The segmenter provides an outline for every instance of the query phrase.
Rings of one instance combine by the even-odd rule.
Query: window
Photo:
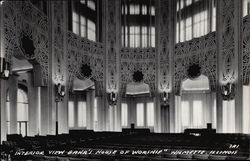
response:
[[[176,5],[177,3],[177,12],[176,33],[176,42],[182,42],[190,40],[196,37],[199,37],[208,34],[208,33],[216,30],[216,0],[177,0]]]
[[[144,104],[142,103],[138,103],[136,107],[136,114],[137,118],[136,116],[137,122],[137,126],[144,126]]]
[[[121,21],[122,27],[122,46],[125,47],[137,48],[139,47],[144,48],[151,47],[155,47],[155,11],[154,0],[132,0],[134,1],[128,0],[122,0],[122,17]]]
[[[17,122],[18,134],[22,134],[23,136],[27,136],[28,122],[28,101],[27,92],[24,90],[20,88],[18,88],[17,93]]]
[[[190,125],[190,113],[189,115],[190,111],[189,102],[187,101],[182,101],[181,106],[181,110],[182,124],[183,128],[189,127]]]
[[[235,100],[232,100],[228,101],[223,101],[222,106],[222,121],[223,129],[223,133],[235,133]]]
[[[86,102],[82,101],[79,101],[78,104],[78,127],[86,127],[87,126],[86,121],[86,115],[87,117],[86,112],[87,112],[86,109]]]
[[[99,12],[101,4],[100,6],[101,1],[99,0],[75,0],[69,2],[70,10],[69,22],[71,22],[69,28],[76,34],[86,38],[93,41],[99,41],[98,37],[101,30],[100,29],[101,19],[99,18],[100,16],[98,10]],[[99,27],[99,32],[98,29],[98,25]]]
[[[202,107],[203,109],[202,102],[200,101],[194,101],[193,104],[193,126],[197,128],[198,128],[202,127],[203,123],[202,124],[203,119],[202,121],[203,112]]]
[[[246,15],[250,14],[250,0],[243,0],[243,16],[248,16]]]
[[[47,0],[30,0],[31,3],[41,11],[45,14],[47,14]]]
[[[124,127],[128,126],[128,107],[126,103],[122,103],[121,109],[122,125]]]
[[[154,103],[152,102],[148,103],[147,104],[147,126],[154,126]]]
[[[74,127],[74,102],[73,101],[69,101],[68,104],[68,121],[69,127]]]

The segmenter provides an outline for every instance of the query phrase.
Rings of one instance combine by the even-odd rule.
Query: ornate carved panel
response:
[[[171,50],[169,41],[171,41],[169,37],[169,24],[170,20],[169,7],[170,4],[168,0],[159,0],[161,1],[156,1],[157,3],[157,9],[159,10],[156,19],[157,17],[157,29],[160,30],[156,33],[158,33],[158,39],[159,43],[157,45],[157,50],[159,54],[158,63],[158,69],[159,67],[158,74],[158,89],[162,91],[171,90],[171,79],[170,60],[170,50]]]
[[[6,1],[3,3],[4,17],[3,21],[4,23],[4,33],[5,51],[6,57],[9,62],[12,62],[12,57],[15,56],[18,58],[22,57],[27,59],[33,64],[40,64],[42,68],[42,78],[45,86],[47,85],[48,79],[48,21],[46,16],[36,8],[28,1]],[[33,43],[34,47],[35,47],[31,57],[29,53],[24,53],[22,42],[25,36],[29,41]]]
[[[52,13],[52,53],[53,61],[52,66],[53,64],[52,74],[52,78],[54,82],[64,84],[66,80],[66,68],[67,64],[66,57],[66,48],[67,46],[65,44],[67,40],[66,38],[67,34],[67,26],[66,22],[67,22],[65,13],[67,12],[65,8],[66,3],[64,1],[56,0],[51,3]]]
[[[242,71],[243,69],[243,82],[246,86],[247,85],[249,84],[250,68],[250,15],[249,15],[245,17],[243,21],[243,32],[242,36],[243,40],[243,53],[242,57],[243,63],[242,65],[243,65]]]
[[[224,82],[225,83],[234,81],[236,78],[236,69],[235,58],[236,60],[235,49],[235,31],[234,24],[236,20],[234,10],[235,12],[235,9],[234,0],[224,0],[220,1],[222,7],[220,13],[218,13],[221,17],[221,37],[221,45],[219,48],[221,53],[220,54],[220,61],[222,61],[221,66],[222,64],[222,74],[219,79],[220,79],[220,82]]]
[[[101,43],[93,42],[84,38],[81,37],[71,32],[68,32],[68,45],[67,49],[68,61],[69,81],[72,86],[72,82],[75,77],[79,77],[81,80],[81,75],[80,73],[82,65],[82,64],[86,64],[90,66],[92,71],[92,75],[91,79],[95,82],[96,90],[96,95],[101,95],[104,89],[103,90],[104,72],[104,49],[102,44]]]
[[[191,40],[186,42],[180,43],[175,46],[175,58],[174,63],[175,75],[175,84],[176,94],[179,95],[180,93],[181,87],[181,83],[183,80],[188,78],[188,74],[187,72],[188,66],[192,65],[193,64],[199,64],[201,68],[201,74],[205,75],[209,78],[211,90],[215,91],[216,87],[216,70],[217,58],[216,53],[217,55],[216,46],[216,37],[215,32],[209,34],[202,37]]]
[[[140,71],[144,74],[144,78],[143,82],[149,85],[151,93],[155,93],[156,70],[156,52],[154,48],[143,48],[145,49],[137,48],[134,49],[130,48],[125,48],[121,49],[121,90],[123,95],[125,94],[126,90],[126,85],[134,80],[132,76],[134,72],[135,71],[139,70]]]
[[[120,24],[121,18],[120,20],[121,13],[119,7],[120,9],[120,0],[107,0],[107,6],[106,33],[107,40],[106,41],[106,49],[107,55],[106,53],[107,59],[107,71],[106,75],[107,83],[107,90],[113,90],[118,91],[119,85],[119,72],[118,63],[120,47]]]

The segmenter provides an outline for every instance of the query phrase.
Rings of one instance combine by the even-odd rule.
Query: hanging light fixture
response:
[[[169,103],[169,93],[168,93],[165,91],[164,90],[162,94],[161,92],[161,99],[162,105],[168,105]]]
[[[1,57],[0,60],[0,78],[4,79],[8,79],[9,77],[10,72],[9,67],[10,66],[8,62],[6,62],[6,59]]]
[[[63,100],[63,99],[65,95],[65,86],[63,86],[63,85],[59,83],[55,85],[56,95],[56,102],[64,101]]]
[[[222,85],[221,89],[223,100],[232,100],[234,97],[234,91],[235,85],[232,83],[228,83],[230,82],[226,83],[228,84]]]
[[[5,0],[0,0],[0,5],[3,5],[4,1]]]
[[[109,105],[116,105],[117,103],[117,93],[116,93],[112,91],[113,92],[108,93],[108,99]]]

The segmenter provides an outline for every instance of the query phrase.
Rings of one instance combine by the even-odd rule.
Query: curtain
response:
[[[181,102],[180,104],[176,104],[178,108],[176,112],[179,112],[179,116],[176,116],[180,118],[179,129],[182,133],[186,128],[206,128],[207,123],[212,123],[214,128],[217,126],[213,125],[217,123],[216,122],[215,117],[216,119],[215,100],[216,98],[215,93],[185,93],[181,96]],[[175,101],[180,101],[180,99],[178,100]]]
[[[74,102],[73,101],[69,101],[68,104],[68,120],[69,128],[74,127],[75,124],[74,119]]]
[[[134,127],[147,128],[148,128],[152,131],[154,131],[156,126],[155,123],[155,119],[159,119],[155,117],[155,109],[156,109],[154,101],[155,100],[151,97],[147,97],[143,96],[141,97],[127,97],[127,98],[122,100],[121,113],[122,128],[123,127],[130,126],[131,122],[132,123],[136,126]]]
[[[137,127],[142,126],[140,127],[144,126],[144,104],[142,103],[137,103],[136,108],[136,118],[137,122],[136,120],[136,126],[139,126]]]
[[[122,119],[121,123],[122,121],[122,127],[127,127],[128,125],[128,104],[126,103],[122,103],[121,108],[121,118],[122,116],[121,121]]]
[[[175,126],[176,131],[174,132],[178,133],[182,132],[181,127],[182,127],[181,120],[181,111],[180,113],[181,109],[181,96],[175,96],[175,109],[176,107],[175,112],[175,122],[176,128]]]
[[[86,128],[87,126],[87,104],[86,93],[84,92],[73,92],[75,93],[70,93],[69,97],[68,108],[68,123],[70,128]]]
[[[222,106],[223,104],[222,111],[222,119],[223,131],[221,132],[226,133],[234,133],[235,131],[235,100],[232,100],[228,101],[223,101]]]
[[[247,86],[243,86],[243,133],[250,134],[250,87],[248,84]]]

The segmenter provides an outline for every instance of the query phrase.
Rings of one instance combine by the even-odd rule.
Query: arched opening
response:
[[[153,132],[154,130],[155,116],[155,109],[154,100],[152,96],[150,94],[150,89],[149,85],[143,82],[132,82],[127,84],[126,89],[126,93],[125,97],[122,98],[121,111],[121,122],[122,128],[126,128],[130,126],[132,123],[137,128],[148,128]]]
[[[28,98],[27,87],[26,87],[23,85],[19,84],[18,86],[17,95],[17,133],[22,135],[23,136],[27,136],[28,132],[28,128],[29,118],[28,113],[29,109]]]
[[[82,80],[76,77],[73,81],[72,91],[69,93],[68,110],[68,125],[70,130],[78,129],[87,129],[96,130],[97,128],[97,109],[95,93],[95,82],[90,79],[86,79]]]
[[[7,125],[7,134],[20,134],[23,136],[33,136],[39,134],[39,131],[41,131],[41,96],[39,84],[38,82],[42,80],[42,77],[38,71],[34,72],[36,67],[37,63],[28,61],[28,60],[21,56],[13,56],[12,61],[11,74],[7,82],[6,101],[6,111],[7,115],[6,119]]]
[[[179,109],[180,125],[180,130],[182,133],[185,129],[190,128],[206,128],[207,124],[212,124],[212,128],[216,128],[216,94],[210,90],[209,79],[205,75],[201,75],[197,77],[192,79],[187,79],[182,82],[181,88],[182,92],[181,99],[178,111]]]

